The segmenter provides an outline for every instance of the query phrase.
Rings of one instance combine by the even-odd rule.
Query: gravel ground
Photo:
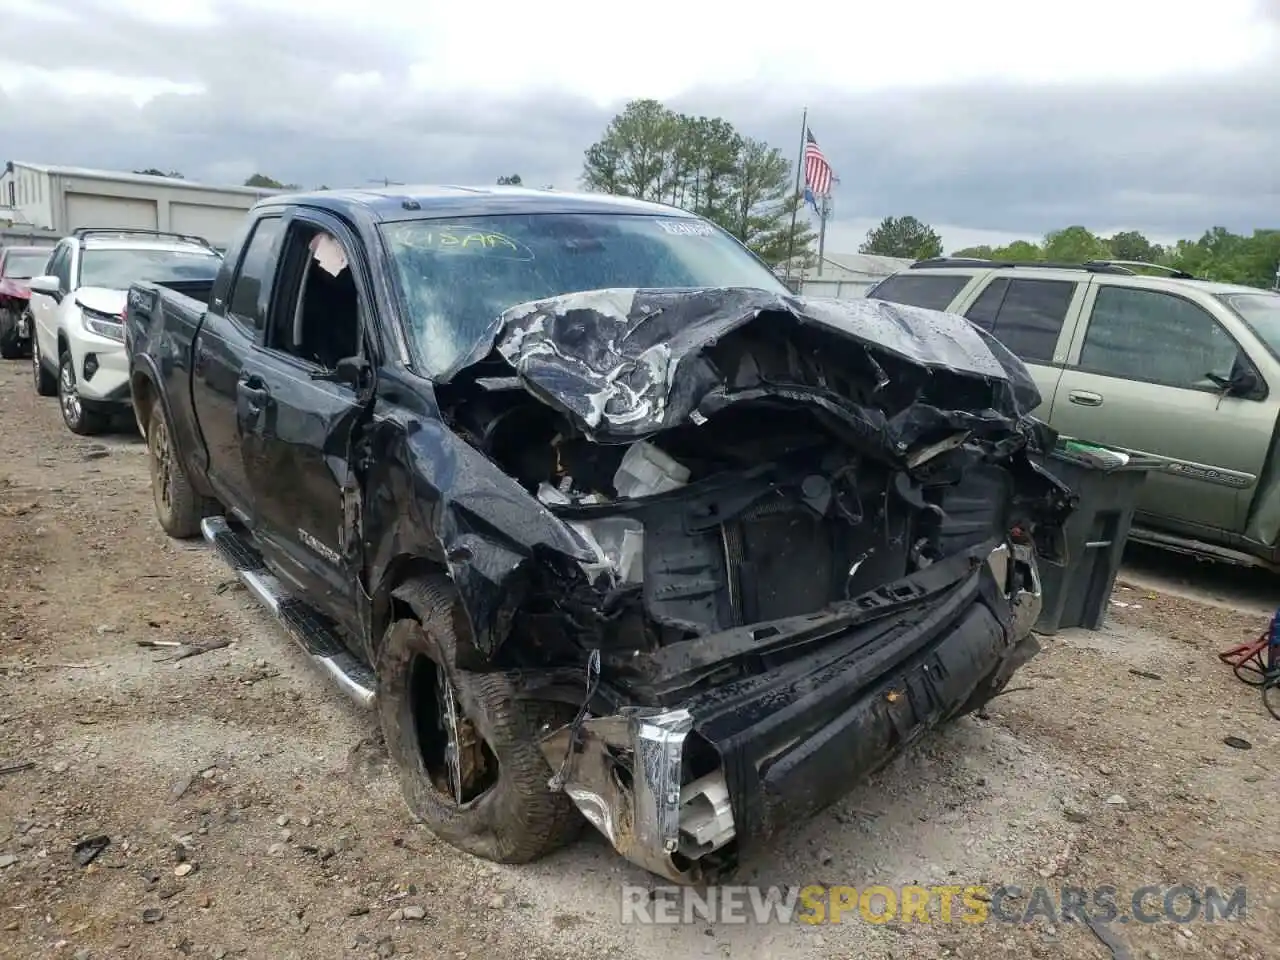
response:
[[[55,402],[35,398],[26,363],[3,363],[0,374],[0,770],[0,947],[5,957],[521,958],[848,957],[1262,957],[1280,956],[1276,907],[1280,827],[1275,750],[1280,725],[1213,654],[1259,632],[1265,620],[1256,609],[1161,592],[1140,572],[1118,595],[1107,630],[1060,633],[987,713],[929,736],[831,810],[781,837],[741,874],[753,884],[1020,885],[1025,895],[1035,887],[1114,885],[1126,894],[1143,885],[1248,886],[1247,917],[1241,922],[1112,925],[1116,953],[1080,923],[938,923],[638,926],[621,924],[621,885],[651,883],[593,835],[533,867],[499,867],[456,853],[414,822],[401,801],[373,719],[331,690],[203,546],[169,542],[153,520],[143,445],[136,437],[76,438],[62,427]],[[171,649],[139,646],[142,640],[230,643],[221,649],[174,662]],[[1225,736],[1245,737],[1252,750],[1231,749]]]

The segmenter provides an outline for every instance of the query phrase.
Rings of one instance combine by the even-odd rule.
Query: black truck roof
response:
[[[608,194],[579,193],[511,186],[475,186],[427,185],[365,189],[329,190],[271,196],[260,201],[255,208],[300,205],[326,210],[353,220],[366,218],[378,222],[457,217],[559,213],[633,214],[693,219],[693,215],[676,207]]]

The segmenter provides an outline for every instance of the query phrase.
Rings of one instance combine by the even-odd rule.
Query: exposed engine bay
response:
[[[495,350],[437,388],[450,427],[529,492],[529,510],[547,510],[566,525],[582,549],[577,559],[546,557],[526,572],[524,599],[495,658],[509,668],[546,672],[549,686],[576,675],[577,720],[543,741],[554,779],[625,856],[670,878],[687,880],[731,851],[749,805],[725,770],[725,750],[708,731],[735,692],[821,656],[866,658],[877,637],[906,636],[955,599],[962,584],[972,591],[984,563],[1005,607],[1007,646],[1018,645],[1031,627],[1017,600],[1037,593],[1033,556],[1071,506],[1069,493],[1025,456],[1052,440],[1048,430],[1025,414],[1040,401],[1026,370],[1000,344],[959,317],[874,301],[820,302],[744,290],[674,292],[624,290],[572,295],[509,310],[495,334]],[[795,730],[821,728],[817,714]]]

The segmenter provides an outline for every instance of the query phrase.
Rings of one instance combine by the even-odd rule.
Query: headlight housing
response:
[[[123,318],[91,309],[81,305],[82,321],[87,331],[97,335],[120,343],[124,343],[124,329]]]

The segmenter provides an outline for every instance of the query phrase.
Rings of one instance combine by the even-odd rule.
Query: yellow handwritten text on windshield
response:
[[[510,238],[498,233],[467,232],[459,234],[451,232],[442,231],[429,234],[425,238],[428,246],[435,245],[443,248],[484,249],[502,248],[517,252],[524,252],[519,244]]]

